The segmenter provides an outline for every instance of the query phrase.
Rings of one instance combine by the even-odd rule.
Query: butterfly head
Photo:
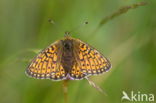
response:
[[[68,51],[72,50],[72,45],[73,47],[72,42],[72,40],[70,39],[64,39],[62,43],[63,43],[64,50],[68,50]]]
[[[70,32],[65,32],[64,39],[62,41],[62,45],[63,43],[64,50],[71,50],[72,48],[72,37],[70,36]]]

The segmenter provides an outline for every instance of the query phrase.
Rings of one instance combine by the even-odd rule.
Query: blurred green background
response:
[[[76,81],[70,81],[68,85],[68,95],[69,103],[121,103],[122,91],[126,91],[129,95],[132,90],[137,93],[139,91],[147,94],[152,93],[156,95],[156,0],[148,0],[148,5],[129,10],[128,12],[111,20],[104,25],[97,27],[102,19],[116,11],[120,8],[124,6],[139,2],[144,0],[0,0],[0,103],[63,103],[64,101],[62,87],[62,81],[58,82],[54,82],[50,80],[39,80],[27,77],[25,71],[29,63],[28,61],[38,54],[32,52],[32,50],[43,49],[56,40],[63,38],[65,31],[73,30],[72,37],[78,38],[88,43],[102,52],[105,56],[111,60],[112,65],[112,69],[108,72],[98,76],[91,77],[92,80],[107,92],[107,96],[101,94],[94,88],[90,86],[86,80]],[[49,17],[54,20],[55,24],[48,23]],[[81,25],[86,21],[90,23],[87,25]],[[97,28],[99,29],[95,32],[93,31]],[[81,27],[76,28],[79,24]]]

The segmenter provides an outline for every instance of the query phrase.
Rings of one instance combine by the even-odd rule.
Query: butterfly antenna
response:
[[[88,21],[84,21],[86,22],[83,22],[83,24],[81,24],[71,30],[70,32],[74,32],[75,31],[88,24]]]
[[[53,25],[56,30],[60,30],[60,25],[53,20],[54,19],[49,18],[48,21],[51,25],[52,23],[52,27]]]
[[[48,22],[51,24],[54,24],[55,26],[55,24],[54,20],[50,18],[49,20],[48,18]]]
[[[105,92],[97,85],[87,77],[86,78],[86,79],[91,86],[92,86],[97,90],[103,94],[107,96],[107,93]]]

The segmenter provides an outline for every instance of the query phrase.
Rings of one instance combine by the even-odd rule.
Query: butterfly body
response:
[[[63,67],[64,68],[66,73],[69,73],[73,66],[75,61],[73,50],[73,41],[68,39],[64,39],[63,41],[62,39],[62,44],[63,46],[62,50],[61,63]]]
[[[28,67],[26,71],[26,73],[33,78],[42,79],[62,80],[68,79],[75,80],[79,80],[91,75],[101,74],[108,71],[111,67],[110,61],[102,55],[102,54],[92,47],[78,39],[73,38],[68,35],[67,34],[64,39],[56,41],[48,47],[40,52],[32,61]]]

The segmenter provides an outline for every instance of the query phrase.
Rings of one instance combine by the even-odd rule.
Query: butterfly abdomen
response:
[[[63,51],[61,58],[62,56],[61,61],[62,64],[64,69],[65,69],[66,73],[69,73],[73,66],[74,60],[73,47],[72,40],[70,40],[66,39],[68,40],[64,39],[66,40],[62,41],[63,47],[62,53]]]

